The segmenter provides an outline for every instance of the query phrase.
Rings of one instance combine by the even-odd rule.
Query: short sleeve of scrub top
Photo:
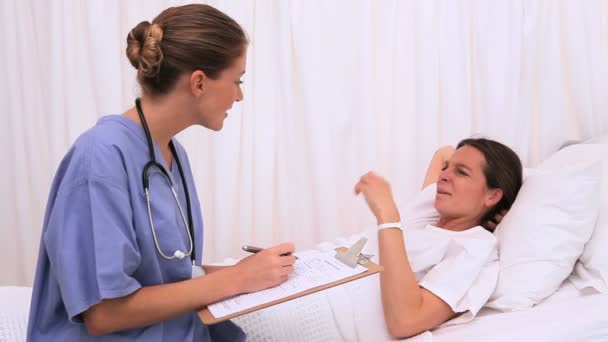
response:
[[[58,193],[54,204],[54,208],[48,220],[48,228],[43,236],[50,263],[59,284],[66,309],[71,320],[77,319],[79,314],[104,299],[126,296],[143,286],[132,275],[140,263],[141,259],[132,222],[132,211],[126,187],[115,179],[89,174]],[[104,153],[96,150],[94,159],[100,159],[91,165],[83,164],[75,167],[95,167],[98,162],[112,162],[104,159]]]

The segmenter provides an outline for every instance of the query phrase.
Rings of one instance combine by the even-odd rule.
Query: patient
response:
[[[522,183],[522,166],[519,158],[511,149],[495,141],[484,139],[465,139],[458,144],[457,149],[445,148],[436,152],[426,176],[424,189],[402,219],[392,196],[390,185],[384,178],[372,172],[365,174],[355,186],[356,194],[362,193],[378,224],[378,248],[379,260],[384,269],[380,274],[380,288],[385,321],[389,334],[394,337],[409,337],[433,328],[461,314],[463,320],[472,318],[486,302],[494,289],[498,275],[496,240],[491,232],[514,201]],[[435,204],[424,206],[425,199]]]

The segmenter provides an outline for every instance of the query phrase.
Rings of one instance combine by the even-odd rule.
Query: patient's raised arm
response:
[[[436,150],[429,164],[423,184],[422,189],[426,188],[429,185],[437,182],[440,173],[445,164],[450,158],[454,152],[455,148],[451,146],[447,145]]]

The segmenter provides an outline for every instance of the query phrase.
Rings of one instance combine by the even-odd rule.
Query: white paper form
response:
[[[239,295],[207,306],[215,318],[222,317],[283,298],[315,287],[323,285],[361,273],[367,269],[359,265],[354,269],[347,266],[342,263],[335,258],[335,251],[327,251],[325,252],[310,252],[303,254],[298,254],[298,258],[294,265],[295,270],[289,277],[287,281],[275,287],[252,293]]]

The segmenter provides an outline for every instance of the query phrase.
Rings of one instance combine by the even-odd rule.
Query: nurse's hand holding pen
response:
[[[276,286],[287,280],[289,274],[294,271],[294,264],[297,258],[292,254],[295,249],[293,243],[283,243],[272,247],[264,249],[243,259],[234,266],[239,269],[238,275],[241,275],[242,292],[253,292]]]

